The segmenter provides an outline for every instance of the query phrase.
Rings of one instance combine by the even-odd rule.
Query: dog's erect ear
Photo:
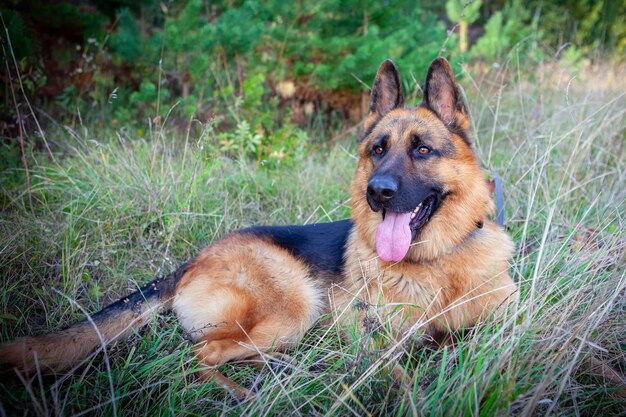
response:
[[[399,73],[395,64],[390,60],[386,60],[380,65],[375,79],[371,91],[368,116],[365,122],[365,131],[368,132],[381,118],[394,109],[403,106],[404,102]]]
[[[428,71],[425,84],[422,105],[433,111],[443,122],[447,128],[463,137],[467,142],[471,144],[470,133],[470,125],[469,114],[463,99],[463,95],[460,88],[456,83],[454,75],[450,66],[446,59],[441,57],[434,60],[431,64]]]

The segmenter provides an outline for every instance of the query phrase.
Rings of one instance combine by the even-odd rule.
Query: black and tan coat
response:
[[[231,360],[255,358],[260,352],[279,351],[296,344],[324,313],[329,312],[339,325],[354,326],[365,331],[365,315],[374,308],[376,316],[388,322],[399,336],[418,330],[428,335],[438,336],[477,324],[485,316],[515,300],[516,288],[507,271],[513,245],[508,235],[487,217],[494,209],[484,177],[472,148],[469,115],[449,64],[442,58],[433,61],[426,77],[423,102],[416,107],[405,107],[399,75],[392,61],[382,63],[372,89],[369,110],[359,148],[359,160],[352,185],[352,219],[331,223],[302,226],[262,226],[236,231],[205,249],[176,273],[151,283],[86,320],[57,333],[18,339],[0,347],[0,362],[27,371],[61,372],[75,364],[99,346],[121,338],[148,322],[151,311],[173,309],[186,332],[193,338],[198,359],[209,367],[202,377],[216,378],[242,396],[248,392],[219,374],[216,367]]]

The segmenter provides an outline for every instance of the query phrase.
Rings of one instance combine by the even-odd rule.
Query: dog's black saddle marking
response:
[[[267,238],[274,243],[289,250],[293,255],[304,260],[309,266],[312,273],[323,273],[324,276],[340,274],[343,269],[344,255],[347,239],[353,225],[350,219],[335,222],[293,226],[257,226],[244,229],[240,233],[248,233]]]

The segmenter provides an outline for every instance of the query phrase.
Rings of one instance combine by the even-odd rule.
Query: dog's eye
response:
[[[427,147],[425,146],[420,146],[417,150],[419,154],[424,155],[428,154],[432,151]]]
[[[377,155],[382,155],[384,152],[384,148],[382,146],[378,145],[377,145],[373,147],[373,152]]]

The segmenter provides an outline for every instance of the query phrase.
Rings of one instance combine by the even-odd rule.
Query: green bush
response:
[[[455,0],[424,4],[398,0],[383,2],[372,0],[321,0],[314,2],[195,0],[165,3],[154,0],[105,2],[35,1],[24,4],[16,2],[1,11],[18,60],[26,94],[54,117],[73,126],[81,119],[114,120],[113,126],[145,124],[146,117],[172,120],[176,126],[186,126],[192,119],[214,123],[224,141],[223,152],[253,156],[263,162],[271,155],[284,155],[276,138],[322,138],[350,114],[354,124],[364,110],[364,99],[380,62],[391,57],[404,72],[405,91],[414,92],[431,60],[441,54],[449,58],[456,70],[460,61],[501,61],[512,49],[524,59],[541,57],[538,39],[558,51],[568,41],[575,47],[565,57],[581,61],[601,46],[624,50],[624,16],[619,13],[626,0],[543,1],[495,0],[491,2]],[[276,86],[285,81],[294,87],[291,96],[279,96]],[[245,147],[230,139],[237,132],[251,132]],[[16,119],[13,103],[0,106],[5,119]],[[460,36],[447,30],[457,26]],[[323,128],[321,135],[311,130]]]
[[[478,58],[491,61],[500,59],[513,47],[524,41],[532,32],[532,27],[527,24],[530,18],[530,13],[522,4],[521,0],[510,0],[505,6],[502,11],[495,12],[485,24],[485,33],[471,49],[470,54],[473,58]],[[530,44],[528,43],[521,48],[523,49]]]
[[[128,8],[122,8],[120,11],[117,30],[112,35],[108,41],[108,45],[111,50],[118,55],[123,62],[132,62],[138,59],[142,54],[143,48],[138,26],[136,21]]]

